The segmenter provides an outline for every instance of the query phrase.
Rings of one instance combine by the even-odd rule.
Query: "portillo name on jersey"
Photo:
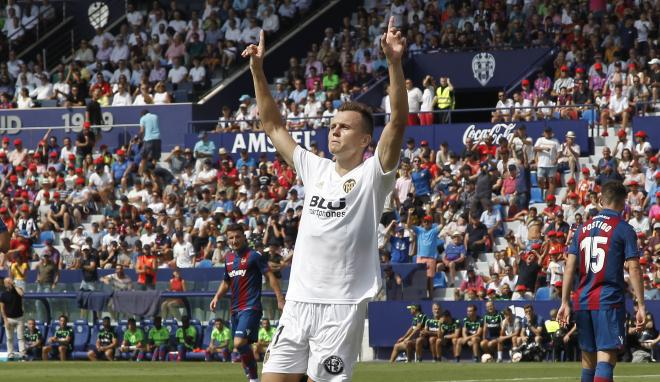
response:
[[[335,201],[329,201],[322,197],[315,195],[311,197],[309,205],[309,213],[316,216],[320,218],[333,218],[337,217],[341,218],[346,215],[345,207],[346,209],[346,198],[341,198]]]

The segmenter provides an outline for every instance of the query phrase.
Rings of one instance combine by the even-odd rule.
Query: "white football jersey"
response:
[[[303,212],[296,242],[289,285],[286,300],[315,303],[354,304],[373,297],[380,287],[381,275],[377,244],[377,229],[386,197],[393,189],[396,169],[384,174],[376,154],[342,177],[335,170],[335,162],[317,156],[299,146],[294,149],[293,159],[295,167],[305,186],[305,194]]]

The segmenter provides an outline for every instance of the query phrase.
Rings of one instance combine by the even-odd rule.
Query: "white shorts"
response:
[[[350,381],[354,365],[360,351],[368,301],[364,301],[358,304],[327,304],[287,301],[277,329],[264,358],[263,373],[306,374],[315,382],[338,381]]]

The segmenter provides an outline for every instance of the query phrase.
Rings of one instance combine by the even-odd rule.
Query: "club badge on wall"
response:
[[[98,1],[91,4],[88,9],[88,13],[89,21],[93,28],[97,29],[105,27],[108,23],[110,12],[109,7],[103,2]]]
[[[495,70],[496,63],[495,58],[491,53],[483,52],[475,55],[472,60],[472,68],[474,77],[482,86],[486,86],[491,79],[493,78]]]

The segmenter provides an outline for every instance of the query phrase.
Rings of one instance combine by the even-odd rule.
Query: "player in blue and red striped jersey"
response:
[[[642,281],[636,233],[632,227],[621,217],[627,193],[622,183],[618,181],[609,181],[602,187],[601,196],[602,211],[577,228],[573,241],[568,251],[568,257],[563,283],[562,304],[558,312],[558,321],[564,326],[568,325],[572,302],[579,334],[579,342],[582,353],[582,382],[613,382],[613,370],[616,364],[618,352],[622,346],[626,335],[624,331],[626,284],[624,280],[624,267],[628,270],[630,283],[639,306],[636,316],[637,331],[641,329],[645,321],[645,310]],[[574,293],[571,299],[572,289]]]
[[[226,255],[224,279],[210,304],[210,309],[214,311],[218,302],[227,292],[231,290],[231,324],[234,341],[234,347],[240,354],[242,365],[250,381],[258,381],[257,366],[250,344],[257,342],[262,312],[261,298],[262,290],[262,275],[267,278],[276,295],[279,309],[284,307],[284,299],[277,279],[269,268],[267,256],[263,256],[249,247],[242,227],[236,224],[231,224],[226,230],[227,240],[232,251]]]

